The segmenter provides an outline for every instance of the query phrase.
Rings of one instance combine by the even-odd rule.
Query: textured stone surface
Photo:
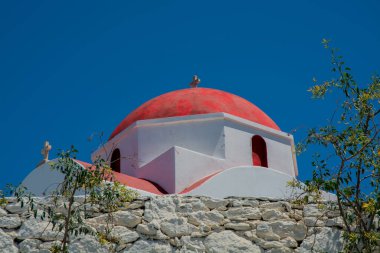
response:
[[[261,223],[257,225],[256,231],[256,235],[261,238],[265,240],[272,241],[276,241],[280,240],[280,236],[274,233],[273,232],[272,227],[267,224],[268,223]]]
[[[226,224],[223,226],[227,229],[230,229],[238,231],[246,231],[251,229],[250,225],[246,223],[241,222],[237,223],[233,223],[231,222]]]
[[[209,209],[201,200],[197,199],[186,199],[182,200],[178,200],[179,203],[176,206],[176,212],[180,213],[181,214],[188,214],[193,212],[202,211],[209,211]]]
[[[297,241],[291,237],[287,237],[279,241],[286,247],[291,248],[296,248],[298,245]]]
[[[294,251],[286,247],[280,247],[276,248],[272,248],[266,251],[266,253],[290,253],[294,252]]]
[[[344,224],[343,219],[340,217],[334,217],[336,218],[332,218],[327,220],[326,219],[325,226],[330,227],[336,227],[343,228]]]
[[[125,226],[131,228],[132,228],[138,225],[137,224],[141,223],[141,217],[129,211],[117,211],[119,212],[115,212],[113,217],[115,224],[116,225],[121,226]]]
[[[175,210],[175,205],[173,201],[173,198],[165,196],[161,197],[152,197],[150,201],[145,203],[145,206],[144,219],[148,221],[152,221],[154,219],[163,219],[170,218],[174,216],[177,216]]]
[[[242,201],[241,199],[242,206],[258,207],[259,207],[260,202],[258,200],[254,199],[243,199]]]
[[[162,222],[161,225],[161,231],[165,234],[170,237],[177,237],[187,235],[189,235],[195,230],[193,225],[189,224],[185,218],[170,218],[172,219],[167,219]]]
[[[157,234],[158,230],[153,223],[148,223],[150,224],[139,224],[136,229],[136,231],[142,234],[146,235],[153,236]]]
[[[100,244],[95,238],[88,236],[84,236],[73,241],[69,246],[69,252],[72,253],[83,253],[87,252],[96,253],[108,253],[109,251],[107,247]]]
[[[217,211],[213,210],[208,212],[200,211],[193,213],[188,216],[188,222],[192,224],[197,226],[203,224],[204,224],[212,228],[219,226],[224,223],[224,216]]]
[[[257,219],[261,219],[261,213],[259,209],[258,208],[248,207],[239,207],[237,208],[231,208],[225,212],[225,215],[228,219],[233,220],[246,220],[250,219],[254,220]]]
[[[34,250],[37,250],[38,247],[41,243],[41,241],[37,239],[25,239],[27,240],[23,240],[19,245],[19,247],[20,253],[28,253]]]
[[[17,203],[11,203],[6,206],[6,210],[11,213],[18,214],[25,213],[23,212],[27,211],[27,207],[25,204],[22,208],[20,202]]]
[[[297,223],[292,221],[272,221],[274,222],[269,222],[268,224],[272,229],[274,233],[278,235],[282,238],[289,237],[291,237],[298,241],[300,241],[304,239],[306,235],[307,231],[307,227],[302,223],[301,222]]]
[[[308,237],[304,240],[300,246],[301,247],[300,252],[310,252],[311,249],[315,251],[316,252],[341,252],[343,249],[343,244],[342,231],[339,230],[335,228],[331,228],[323,227],[325,228],[321,228],[319,232]]]
[[[0,248],[1,252],[13,253],[17,253],[18,252],[18,248],[14,245],[13,240],[12,238],[0,229]]]
[[[0,207],[0,217],[7,215],[7,213],[4,209]]]
[[[17,239],[40,239],[44,241],[51,241],[58,240],[63,238],[63,234],[60,232],[56,231],[52,231],[52,225],[45,221],[41,221],[33,219],[29,219],[29,220],[24,221],[19,230],[17,235]]]
[[[120,226],[125,226],[131,228],[132,228],[138,225],[137,224],[141,223],[142,219],[139,215],[137,215],[131,211],[118,211],[113,213],[112,218],[115,225]],[[108,216],[109,215],[105,214],[94,218],[88,219],[88,223],[91,224],[106,224],[107,222]]]
[[[279,201],[277,202],[268,202],[260,204],[259,208],[271,209],[275,209],[281,211],[285,211],[286,209],[286,204],[284,204],[284,202]]]
[[[139,235],[138,233],[127,228],[122,226],[115,226],[112,230],[108,236],[109,239],[117,240],[118,243],[125,244],[136,241],[139,237]]]
[[[0,218],[0,228],[5,228],[9,229],[16,228],[20,226],[21,226],[21,218],[20,220],[19,216],[3,216],[1,217]]]
[[[320,217],[305,217],[304,220],[304,224],[309,227],[320,227],[325,226],[325,221]]]
[[[121,210],[112,214],[112,224],[107,224],[108,214],[102,212],[101,206],[94,206],[88,209],[90,217],[86,222],[94,232],[105,233],[107,225],[114,228],[106,238],[110,241],[104,245],[99,244],[97,237],[86,235],[71,237],[70,252],[173,252],[177,253],[202,252],[259,252],[263,253],[290,252],[336,252],[342,249],[342,220],[337,213],[336,209],[320,209],[318,205],[312,204],[304,205],[292,205],[285,201],[277,200],[232,197],[221,200],[204,197],[194,197],[174,195],[146,197],[121,207]],[[31,218],[21,208],[19,204],[13,201],[8,204],[8,209],[0,209],[0,253],[5,247],[10,252],[50,253],[49,249],[62,238],[62,234],[51,230],[51,225],[44,221]],[[42,198],[37,201],[48,201]]]
[[[203,252],[205,251],[205,247],[203,241],[205,240],[202,238],[193,238],[189,236],[185,236],[181,237],[182,252],[187,252],[191,251],[198,252]]]
[[[304,217],[320,217],[324,214],[324,210],[321,208],[317,206],[319,205],[313,204],[309,204],[311,205],[306,205],[303,209],[303,213]]]
[[[274,220],[285,219],[290,218],[287,215],[280,211],[275,209],[269,209],[262,211],[262,216],[263,220]]]
[[[61,242],[59,241],[50,241],[48,242],[44,242],[40,244],[38,248],[41,250],[45,251],[50,252],[49,250],[54,246],[60,246],[61,244]]]
[[[205,239],[204,244],[207,252],[214,253],[222,252],[235,253],[243,253],[247,252],[258,253],[262,253],[259,247],[253,244],[249,241],[243,238],[238,236],[231,231],[223,231],[219,233],[214,233],[210,235]]]
[[[140,252],[149,253],[174,253],[174,250],[171,245],[168,242],[156,241],[140,240],[136,242],[135,242],[132,247],[124,251],[126,253],[142,253]]]
[[[214,198],[203,197],[201,199],[206,206],[210,209],[212,209],[225,210],[227,205],[229,204],[228,200],[212,199]]]

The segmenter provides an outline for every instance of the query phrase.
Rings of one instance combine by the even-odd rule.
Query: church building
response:
[[[282,131],[274,121],[258,107],[241,97],[224,91],[206,88],[195,87],[170,92],[151,99],[127,115],[114,130],[105,144],[101,146],[91,155],[92,160],[99,156],[110,162],[111,167],[114,172],[116,180],[144,195],[182,194],[189,195],[202,195],[220,198],[231,196],[240,196],[282,198],[290,197],[291,191],[286,184],[298,175],[293,136]],[[50,171],[48,163],[42,163],[25,178],[23,184],[36,195],[43,195],[51,185],[57,184],[62,177],[58,172]],[[77,161],[84,169],[88,167],[89,163]]]

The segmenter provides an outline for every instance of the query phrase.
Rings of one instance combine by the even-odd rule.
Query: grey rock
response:
[[[227,201],[229,200],[223,200],[217,199],[206,197],[202,197],[201,199],[206,206],[210,209],[212,209],[225,210],[225,209],[229,202]]]
[[[84,253],[88,252],[95,253],[108,253],[109,251],[107,247],[103,245],[100,244],[98,240],[97,240],[93,237],[89,236],[86,236],[76,239],[69,244],[69,248],[68,249],[70,253]]]
[[[290,253],[294,252],[293,250],[286,247],[277,247],[279,248],[274,248],[270,249],[267,251],[265,252],[268,253]]]
[[[28,209],[26,205],[25,204],[22,208],[20,202],[15,202],[17,203],[11,203],[7,205],[5,209],[9,212],[12,213],[17,214],[21,214],[27,211]]]
[[[188,214],[193,212],[202,211],[209,211],[209,208],[199,199],[183,199],[176,207],[176,211],[179,213],[184,214]]]
[[[138,201],[134,201],[130,203],[127,205],[127,209],[138,209],[144,206],[145,202],[144,204],[144,201],[142,201],[136,200]]]
[[[248,220],[250,221],[246,221],[244,222],[250,225],[252,229],[256,229],[258,224],[259,224],[263,222],[260,220]]]
[[[254,199],[243,199],[242,202],[242,206],[258,207],[259,207],[260,202],[258,200]]]
[[[282,248],[283,246],[283,244],[281,242],[277,241],[267,241],[263,240],[259,242],[256,244],[265,249],[279,248]]]
[[[344,223],[342,217],[334,217],[336,218],[332,218],[327,220],[326,219],[325,226],[330,227],[337,227],[342,228],[344,227]]]
[[[141,217],[135,214],[131,211],[117,211],[112,214],[112,216],[113,224],[117,226],[124,226],[130,228],[137,226],[137,224],[141,223],[142,219]],[[106,213],[97,217],[93,218],[87,220],[88,223],[92,225],[101,224],[107,224],[107,219],[108,221],[109,217]]]
[[[294,220],[299,221],[303,219],[303,214],[301,210],[294,209],[294,210],[289,213],[288,214],[289,218],[296,219]]]
[[[132,228],[138,225],[137,224],[141,223],[141,217],[128,211],[117,211],[119,212],[115,212],[113,216],[114,224],[120,226],[125,226],[131,228]]]
[[[0,217],[7,215],[7,213],[4,209],[0,207]]]
[[[182,245],[182,241],[177,237],[169,239],[169,242],[172,246],[177,247],[181,247]]]
[[[109,234],[108,237],[108,239],[113,239],[118,241],[118,243],[123,244],[125,244],[130,243],[135,241],[140,237],[138,233],[127,228],[122,226],[115,226]]]
[[[153,241],[143,240],[139,240],[133,244],[130,248],[124,251],[124,253],[142,253],[140,252],[149,253],[174,253],[174,249],[172,247],[168,242],[162,241]]]
[[[246,220],[256,220],[261,219],[261,213],[259,209],[258,208],[248,207],[238,207],[236,208],[231,208],[226,211],[225,214],[226,217],[231,220],[235,220],[239,221]]]
[[[186,219],[182,217],[178,218],[173,218],[164,220],[161,224],[161,231],[165,234],[170,237],[178,237],[186,235],[189,235],[196,230],[194,226],[194,225],[189,224]]]
[[[174,203],[173,197],[169,196],[159,196],[155,197],[152,197],[150,201],[145,202],[145,206],[144,219],[148,221],[149,222],[153,220],[154,219],[165,219],[175,217],[177,216],[176,212],[176,206]]]
[[[12,238],[0,229],[0,248],[2,252],[13,253],[17,253],[19,252],[18,248],[14,245],[13,240]]]
[[[224,216],[217,211],[217,210],[207,212],[201,211],[189,214],[188,218],[188,222],[191,224],[198,226],[202,224],[204,224],[212,228],[218,227],[224,223]]]
[[[155,228],[157,227],[152,223],[147,223],[149,224],[139,224],[136,229],[136,231],[142,234],[152,236],[156,235],[159,228]]]
[[[30,219],[23,222],[19,230],[18,229],[17,239],[21,240],[26,239],[40,239],[44,241],[49,241],[60,240],[64,237],[62,232],[54,231],[52,229],[52,225],[45,221],[41,221],[34,219]]]
[[[143,210],[139,209],[135,209],[131,210],[131,213],[138,216],[143,216],[144,212]]]
[[[250,225],[246,223],[241,222],[239,223],[233,223],[231,222],[226,224],[223,226],[227,229],[230,229],[238,231],[246,231],[251,229]]]
[[[316,204],[307,204],[309,205],[305,205],[303,211],[303,216],[306,217],[320,217],[324,214],[324,210],[321,208]]]
[[[304,220],[304,224],[309,227],[320,227],[325,226],[325,222],[321,218],[315,217],[305,217]]]
[[[267,241],[276,241],[280,240],[280,236],[274,233],[273,232],[272,227],[270,226],[266,223],[261,223],[257,225],[256,231],[256,235],[261,238]]]
[[[240,199],[229,199],[229,207],[242,207],[243,205],[242,200]]]
[[[203,243],[204,239],[200,238],[193,238],[189,236],[183,236],[182,238],[181,236],[182,251],[180,252],[205,252],[205,247]]]
[[[280,240],[281,243],[286,247],[290,248],[294,248],[298,247],[298,244],[296,240],[290,237],[286,237],[286,238]]]
[[[308,237],[301,243],[300,248],[300,252],[309,252],[312,250],[316,252],[341,252],[343,249],[343,242],[342,231],[335,228],[329,228],[325,227],[320,229],[320,232],[312,235]]]
[[[61,242],[59,241],[51,241],[49,242],[44,242],[40,244],[39,244],[38,248],[40,249],[39,253],[40,251],[44,252],[46,251],[50,252],[50,249],[54,246],[60,246],[61,244]]]
[[[272,222],[268,222],[268,224],[272,229],[273,232],[278,235],[282,238],[289,237],[291,237],[298,241],[302,241],[305,237],[307,232],[307,227],[301,222],[295,223],[297,222],[289,221],[270,221]]]
[[[326,213],[326,216],[329,218],[333,218],[341,216],[340,213],[340,211],[336,209],[332,210],[328,210]]]
[[[28,253],[50,253],[52,252],[48,249],[41,249],[36,251],[34,250],[31,252]]]
[[[37,250],[39,246],[42,242],[40,240],[36,239],[25,239],[27,240],[23,240],[19,245],[19,247],[20,253],[28,253],[34,250],[38,251]]]
[[[256,253],[262,253],[259,247],[253,244],[249,241],[237,235],[230,230],[226,230],[219,233],[213,233],[206,237],[204,244],[207,252],[212,253],[217,253],[222,252],[227,253],[243,253],[247,252]]]
[[[21,220],[18,215],[14,216],[7,215],[9,216],[1,216],[0,219],[0,228],[4,228],[11,229],[16,228],[20,226],[21,226]]]
[[[287,215],[280,211],[275,209],[267,209],[262,211],[262,216],[263,220],[269,221],[270,220],[288,219],[289,217]]]
[[[271,209],[275,209],[281,211],[286,211],[286,204],[285,206],[284,202],[268,202],[260,204],[259,208]]]
[[[156,235],[155,235],[150,238],[157,240],[166,240],[170,239],[168,236],[161,232],[161,230],[158,230]]]

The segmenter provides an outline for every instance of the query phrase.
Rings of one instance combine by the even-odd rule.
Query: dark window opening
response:
[[[111,166],[112,170],[116,172],[120,172],[120,151],[119,149],[115,149],[112,154],[111,159]]]
[[[265,140],[260,136],[256,135],[252,137],[252,157],[253,165],[255,166],[268,167],[267,154],[267,150]]]

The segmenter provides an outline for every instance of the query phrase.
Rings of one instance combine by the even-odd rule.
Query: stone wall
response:
[[[293,205],[286,201],[251,198],[230,198],[219,200],[206,197],[190,197],[173,195],[167,196],[138,198],[121,210],[114,213],[113,217],[115,226],[109,236],[111,243],[100,244],[98,238],[89,235],[73,237],[70,244],[69,252],[246,252],[339,252],[343,249],[342,230],[342,222],[337,211],[325,211],[315,204],[300,206]],[[49,253],[52,245],[62,238],[62,234],[52,230],[49,223],[30,217],[18,203],[9,203],[5,208],[0,208],[0,252],[30,252]],[[94,205],[91,209],[93,215],[85,221],[95,230],[104,232],[107,214],[102,213]],[[81,202],[84,198],[78,197],[76,201]]]

